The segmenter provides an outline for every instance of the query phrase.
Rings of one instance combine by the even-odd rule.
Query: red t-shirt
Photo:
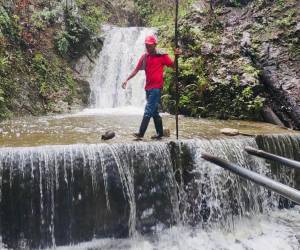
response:
[[[162,88],[163,86],[164,81],[163,76],[163,72],[164,66],[170,67],[173,65],[173,61],[171,59],[167,54],[160,55],[154,55],[146,54],[146,68],[145,66],[146,81],[145,90],[147,90],[157,88]],[[136,70],[144,70],[143,65],[144,67],[144,62],[143,64],[145,54],[143,55],[142,55],[136,67]]]

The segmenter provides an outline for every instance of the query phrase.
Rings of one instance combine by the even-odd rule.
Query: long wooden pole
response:
[[[178,64],[178,56],[179,55],[175,54],[175,75],[176,93],[176,130],[176,135],[177,141],[179,136],[178,121],[178,114],[179,98],[179,94],[178,77],[179,73]],[[178,16],[179,4],[179,0],[176,0],[176,6],[175,23],[175,48],[178,48]]]

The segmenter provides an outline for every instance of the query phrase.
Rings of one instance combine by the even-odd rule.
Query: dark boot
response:
[[[153,117],[155,127],[157,135],[151,137],[151,139],[161,139],[163,136],[163,129],[162,118],[159,116],[155,117]]]
[[[141,137],[142,139],[147,129],[148,125],[150,121],[150,117],[148,117],[144,116],[140,126],[139,133],[135,133],[133,134],[136,138],[140,139]]]

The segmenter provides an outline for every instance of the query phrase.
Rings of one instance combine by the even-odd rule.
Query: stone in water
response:
[[[113,131],[106,131],[104,135],[102,135],[101,139],[103,140],[107,140],[111,139],[115,137],[115,132]]]

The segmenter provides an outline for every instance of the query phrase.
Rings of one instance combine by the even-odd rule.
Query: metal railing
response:
[[[202,158],[221,167],[230,171],[244,178],[273,191],[300,205],[300,191],[288,186],[273,180],[267,177],[247,169],[226,161],[218,157],[206,153],[202,153]],[[297,169],[300,169],[300,164],[299,162],[282,157],[268,153],[264,151],[255,149],[253,148],[247,147],[246,150],[248,153],[254,155],[268,159],[270,159]]]
[[[276,162],[280,163],[293,168],[300,170],[300,162],[293,160],[280,156],[266,152],[262,150],[260,150],[250,147],[246,147],[245,149],[247,153],[248,153],[252,155],[260,157],[265,159],[272,160]]]

